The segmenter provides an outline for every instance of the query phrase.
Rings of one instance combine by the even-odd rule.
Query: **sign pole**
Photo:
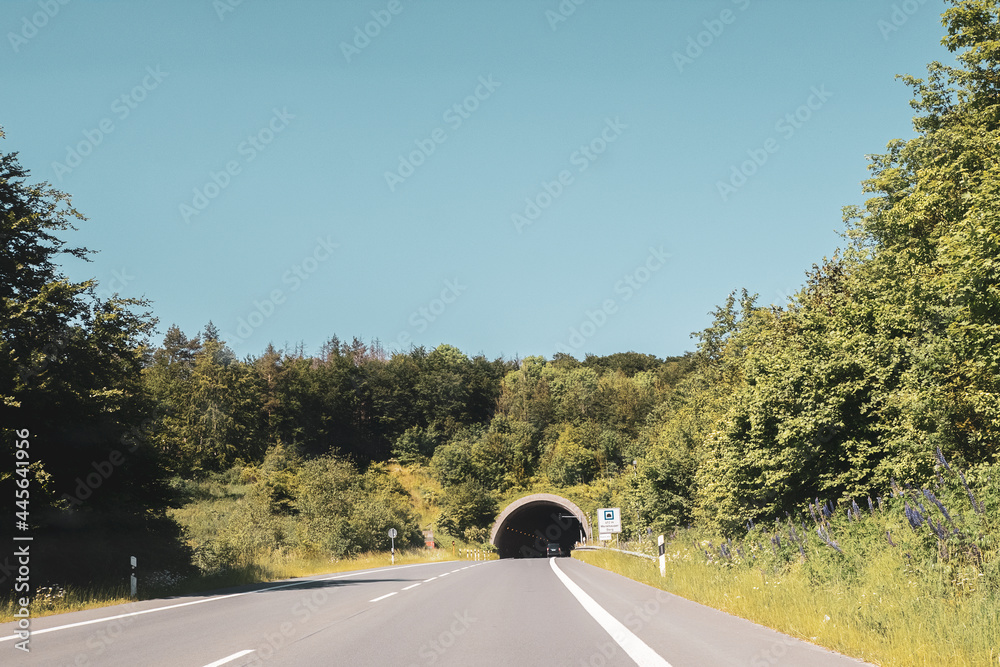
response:
[[[388,532],[388,536],[390,537],[391,541],[391,564],[394,565],[394,539],[397,535],[397,532],[395,528],[390,528]]]

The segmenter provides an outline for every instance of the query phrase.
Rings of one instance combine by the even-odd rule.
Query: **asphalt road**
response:
[[[97,666],[127,667],[165,665],[187,667],[263,665],[390,665],[403,667],[429,665],[542,665],[546,666],[667,665],[674,667],[802,665],[828,667],[864,664],[569,558],[474,562],[462,561],[394,567],[306,578],[225,591],[220,594],[153,600],[32,620],[30,654],[15,649],[14,624],[0,625],[0,665]]]

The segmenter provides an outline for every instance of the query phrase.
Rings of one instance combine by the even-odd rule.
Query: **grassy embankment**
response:
[[[1000,665],[1000,521],[998,483],[985,475],[984,488],[975,491],[978,508],[970,509],[973,493],[963,500],[961,490],[934,489],[939,505],[921,491],[908,490],[871,510],[855,508],[849,520],[845,507],[829,512],[812,508],[816,519],[788,520],[769,527],[757,526],[737,540],[728,540],[694,529],[678,531],[668,540],[666,576],[661,579],[656,562],[611,551],[575,552],[579,559],[695,601],[753,621],[796,637],[876,664],[890,666],[919,665]]]

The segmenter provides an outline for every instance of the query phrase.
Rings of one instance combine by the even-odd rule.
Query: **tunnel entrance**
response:
[[[553,494],[535,494],[520,499],[510,504],[497,518],[492,529],[490,541],[496,548],[500,558],[545,557],[547,543],[558,542],[563,555],[568,555],[574,544],[588,539],[592,533],[586,516],[577,505],[566,499]]]

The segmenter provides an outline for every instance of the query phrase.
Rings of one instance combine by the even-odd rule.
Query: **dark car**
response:
[[[546,557],[557,557],[562,555],[561,547],[559,543],[551,542],[547,544],[546,551]]]

